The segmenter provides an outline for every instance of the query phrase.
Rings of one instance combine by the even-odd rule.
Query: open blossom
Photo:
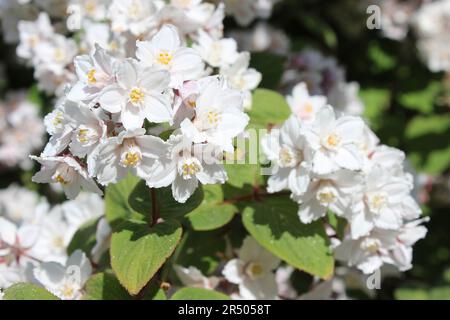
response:
[[[362,155],[356,144],[362,135],[364,127],[364,122],[359,118],[347,116],[336,117],[332,107],[326,106],[319,111],[314,122],[304,131],[308,141],[315,152],[313,159],[313,171],[317,174],[328,174],[336,171],[340,169],[357,170],[361,169],[363,163],[362,159]]]
[[[150,175],[155,164],[155,160],[160,158],[163,154],[165,146],[163,140],[155,136],[145,135],[146,129],[140,128],[127,131],[122,131],[118,136],[109,138],[97,148],[91,159],[88,163],[89,171],[92,176],[96,176],[100,184],[107,185],[111,183],[115,183],[125,178],[129,171],[130,172],[144,179]]]
[[[243,104],[242,97],[239,91],[227,88],[226,84],[223,83],[222,79],[213,79],[210,83],[206,85],[195,101],[194,107],[195,109],[195,117],[192,121],[186,118],[181,124],[181,129],[184,134],[196,143],[201,143],[206,142],[214,144],[228,152],[233,152],[234,148],[231,140],[243,132],[249,121],[249,117],[243,111]]]
[[[351,223],[352,237],[356,238],[366,235],[375,227],[391,230],[396,230],[403,224],[404,216],[407,213],[409,218],[417,218],[421,211],[417,212],[417,216],[410,217],[411,212],[403,213],[403,208],[402,204],[407,196],[408,198],[412,188],[408,181],[399,177],[394,177],[387,171],[375,166],[372,170],[366,177],[365,187],[362,196],[357,202],[355,199],[352,208],[353,215],[351,219]]]
[[[310,175],[312,166],[312,151],[309,147],[304,136],[302,135],[299,121],[295,116],[291,116],[283,125],[280,130],[274,130],[262,141],[262,147],[269,160],[272,161],[272,174],[268,181],[268,191],[272,193],[287,189],[291,190],[295,194],[303,194],[307,189],[311,179]]]
[[[90,102],[95,103],[97,98],[100,96],[104,89],[113,84],[115,79],[115,68],[116,60],[111,56],[102,48],[96,44],[94,52],[90,55],[77,56],[74,61],[75,68],[78,79],[78,81],[71,90],[71,91],[68,95],[68,100],[81,101],[89,104]]]
[[[287,101],[290,107],[293,114],[301,121],[306,123],[310,123],[314,121],[317,113],[326,105],[327,101],[326,97],[322,96],[310,96],[306,84],[302,82],[295,86],[292,92],[292,95],[287,97]]]
[[[212,290],[216,288],[220,281],[218,277],[213,276],[211,277],[207,277],[202,274],[200,270],[199,271],[196,267],[190,266],[189,269],[175,264],[174,269],[177,275],[180,280],[185,286],[192,287],[203,288]]]
[[[44,12],[42,12],[35,21],[19,21],[18,26],[20,39],[20,43],[17,49],[17,55],[21,58],[25,59],[29,59],[33,58],[36,48],[43,39],[47,40],[50,35],[54,33],[53,27],[50,22],[49,16]]]
[[[111,113],[120,113],[120,120],[126,129],[134,129],[142,127],[145,119],[156,123],[171,122],[173,117],[173,113],[168,95],[163,92],[169,88],[170,76],[166,70],[160,70],[152,67],[142,68],[134,59],[127,59],[121,63],[117,71],[117,84],[111,86],[100,95],[99,102],[102,108]]]
[[[199,32],[198,43],[194,44],[193,47],[195,49],[199,52],[202,58],[212,67],[225,67],[234,63],[238,57],[237,44],[235,40],[230,38],[225,38],[217,40],[212,38],[209,34],[201,30]]]
[[[355,266],[366,274],[370,274],[377,270],[384,264],[391,264],[397,266],[400,271],[405,271],[411,268],[412,254],[412,246],[419,240],[425,237],[427,230],[425,227],[420,225],[424,220],[417,220],[407,223],[396,230],[388,230],[376,228],[371,231],[371,233],[354,241],[349,234],[335,250],[336,259],[346,262],[350,266]]]
[[[262,79],[262,75],[256,70],[252,68],[249,68],[250,58],[250,54],[247,52],[242,52],[233,64],[229,66],[223,67],[220,72],[227,80],[230,86],[234,89],[240,90],[244,96],[244,109],[251,109],[252,103],[252,96],[251,91],[257,88],[260,83]]]
[[[82,188],[88,191],[100,194],[103,194],[91,177],[89,177],[86,169],[81,166],[79,162],[72,157],[68,156],[47,157],[45,156],[41,157],[31,156],[32,159],[38,161],[42,166],[40,171],[33,176],[32,181],[38,183],[57,183],[61,185],[66,195],[70,199],[74,199],[80,192]]]
[[[293,200],[299,203],[299,208],[298,213],[300,220],[304,223],[309,223],[325,216],[328,209],[340,216],[344,216],[352,203],[354,195],[360,192],[362,178],[357,172],[346,170],[339,170],[339,171],[323,176],[318,177],[311,182],[307,191],[301,195],[292,195]]]
[[[113,0],[108,12],[108,16],[111,20],[112,28],[115,32],[122,32],[130,31],[133,35],[138,36],[150,31],[154,26],[156,22],[155,20],[157,11],[161,5],[162,1],[132,0]]]
[[[83,286],[92,273],[92,267],[86,256],[81,250],[77,250],[69,257],[64,265],[56,262],[45,262],[34,268],[32,272],[34,277],[38,284],[42,285],[46,289],[61,299],[66,300],[73,300],[81,298]]]
[[[142,41],[137,43],[137,47],[136,56],[144,66],[160,68],[169,71],[171,79],[169,87],[179,88],[184,81],[197,79],[203,73],[204,65],[200,56],[194,49],[182,46],[181,40],[178,31],[176,27],[169,25],[164,25],[158,33],[149,41]]]
[[[160,188],[172,185],[172,193],[175,200],[181,203],[186,202],[188,198],[192,195],[198,186],[199,182],[202,184],[223,184],[227,179],[227,174],[221,162],[221,150],[217,150],[216,146],[209,144],[199,144],[193,145],[192,140],[180,134],[173,134],[165,144],[165,155],[158,160],[150,176],[146,178],[147,186],[154,188]]]
[[[34,262],[33,256],[38,250],[36,244],[40,231],[38,227],[34,225],[28,225],[18,226],[4,217],[0,217],[0,264],[25,266],[30,262]]]
[[[238,257],[227,262],[222,273],[228,281],[239,286],[239,294],[242,298],[251,300],[258,299],[274,299],[277,295],[277,286],[273,270],[277,268],[280,263],[279,259],[263,248],[251,237],[244,238],[243,244],[238,253]]]

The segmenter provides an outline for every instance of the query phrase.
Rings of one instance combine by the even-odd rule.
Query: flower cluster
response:
[[[281,0],[242,0],[238,1],[232,0],[224,0],[226,7],[226,11],[227,15],[233,16],[237,23],[241,26],[247,26],[256,19],[260,18],[265,19],[269,18],[272,14],[273,6]],[[215,0],[216,2],[220,2],[220,0]]]
[[[7,189],[0,191],[0,291],[15,283],[27,281],[40,284],[62,299],[74,299],[80,296],[80,291],[90,273],[91,266],[85,255],[78,251],[70,257],[66,256],[69,243],[77,229],[86,222],[95,219],[100,219],[104,211],[103,199],[94,194],[82,194],[76,199],[51,207],[47,201],[33,192],[11,184]],[[91,253],[92,259],[98,262],[106,247],[110,230],[103,217],[97,227],[97,237],[96,244]],[[78,282],[70,282],[64,266],[81,266],[82,279]]]
[[[326,57],[320,52],[313,49],[307,49],[299,53],[291,56],[289,60],[289,66],[283,75],[282,82],[286,90],[289,91],[300,82],[304,82],[307,86],[307,88],[311,94],[326,96],[330,105],[334,107],[336,112],[354,115],[361,115],[364,110],[364,105],[358,95],[359,91],[359,84],[356,82],[347,82],[344,69],[338,65],[336,58],[330,57]]]
[[[419,225],[421,221],[416,219],[421,215],[421,209],[411,195],[413,187],[413,177],[404,171],[403,163],[405,159],[404,153],[399,150],[380,144],[378,138],[359,117],[336,113],[323,96],[309,96],[305,83],[301,83],[294,88],[293,95],[287,98],[293,114],[279,129],[273,130],[264,140],[262,146],[265,154],[272,164],[272,175],[268,181],[268,192],[273,193],[288,189],[291,193],[291,198],[299,204],[298,214],[301,221],[307,224],[325,216],[330,211],[350,222],[346,238],[336,249],[336,257],[358,267],[365,273],[372,273],[384,263],[395,264],[401,270],[410,269],[412,256],[411,246],[426,234],[426,229]]]
[[[14,167],[18,165],[23,169],[30,169],[33,164],[27,156],[42,147],[44,143],[44,139],[45,129],[40,118],[38,106],[28,100],[25,92],[10,92],[4,102],[0,102],[0,169]],[[22,125],[26,122],[26,126]]]
[[[198,40],[191,48],[185,45],[178,29],[172,25],[164,25],[153,37],[136,43],[135,58],[115,58],[97,44],[93,54],[76,57],[74,64],[78,80],[59,103],[53,112],[46,116],[45,123],[51,138],[41,156],[32,158],[42,164],[42,170],[33,177],[33,181],[40,183],[60,183],[68,197],[72,199],[77,196],[81,188],[98,193],[102,193],[95,183],[94,178],[103,186],[120,181],[131,173],[145,180],[150,188],[158,188],[172,185],[174,198],[180,202],[185,202],[197,187],[199,182],[203,184],[225,183],[227,176],[220,162],[225,152],[234,152],[232,139],[243,133],[249,120],[243,109],[251,106],[251,90],[257,87],[262,77],[255,69],[249,69],[249,54],[245,52],[239,54],[236,50],[236,43],[230,39],[215,40],[203,30],[198,33]],[[166,142],[156,135],[146,134],[148,125],[152,126],[150,132],[174,131]],[[214,68],[220,70],[220,76],[212,76]]]

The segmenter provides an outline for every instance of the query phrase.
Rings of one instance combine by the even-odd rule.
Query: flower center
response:
[[[295,166],[296,162],[295,156],[292,151],[289,148],[285,147],[280,148],[279,157],[280,166],[283,167],[291,167]]]
[[[387,195],[380,193],[379,193],[369,197],[369,205],[372,211],[377,212],[378,212],[384,208],[387,204]]]
[[[62,287],[60,291],[61,295],[62,296],[67,299],[69,299],[73,298],[75,291],[74,287],[71,285],[67,283],[65,283]]]
[[[215,125],[219,122],[219,118],[220,118],[218,113],[214,111],[209,111],[207,114],[207,119],[209,124],[211,125]]]
[[[122,161],[123,164],[128,167],[134,167],[138,164],[141,159],[141,155],[136,152],[132,152],[130,151],[126,153],[124,158]]]
[[[381,243],[380,240],[371,238],[367,238],[363,240],[360,245],[361,249],[368,252],[373,254],[377,253],[380,247],[381,247]]]
[[[157,61],[161,64],[166,66],[170,64],[173,59],[173,55],[166,51],[160,51],[157,57]]]
[[[56,127],[60,125],[61,123],[62,125],[63,120],[63,116],[62,112],[58,111],[52,121],[52,124]]]
[[[59,174],[55,176],[54,181],[63,185],[66,185],[70,183],[70,181],[63,179],[65,178],[61,175]]]
[[[87,134],[88,136],[88,132],[89,130],[87,129],[79,129],[77,135],[77,140],[82,143],[86,143],[88,141]]]
[[[53,240],[53,245],[58,248],[63,248],[65,247],[64,242],[64,240],[62,236],[56,236]]]
[[[90,1],[86,3],[84,7],[86,12],[89,14],[93,14],[95,12],[96,6],[95,2],[94,1]]]
[[[134,104],[135,104],[139,103],[143,101],[145,95],[144,94],[142,90],[138,88],[133,88],[135,89],[132,89],[129,95],[130,99],[130,101]]]
[[[256,279],[263,275],[264,270],[261,264],[257,262],[251,262],[246,266],[245,271],[248,276],[253,279]]]
[[[92,85],[93,83],[94,85],[97,81],[95,77],[96,70],[95,69],[91,69],[87,74],[88,83]]]
[[[62,49],[60,48],[56,48],[54,51],[54,56],[55,60],[60,62],[64,60],[65,56],[65,55]]]
[[[180,164],[178,170],[180,175],[186,180],[190,179],[196,175],[196,174],[202,170],[202,167],[198,159],[194,158],[186,158],[188,159],[184,159]]]
[[[326,138],[324,142],[325,142],[325,147],[327,147],[329,149],[334,149],[338,147],[341,142],[341,138],[336,134],[334,133],[330,133]]]

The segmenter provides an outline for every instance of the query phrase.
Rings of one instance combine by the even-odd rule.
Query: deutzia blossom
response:
[[[177,275],[180,280],[185,286],[192,287],[203,288],[213,290],[218,286],[219,282],[219,278],[213,276],[211,277],[207,277],[202,274],[201,271],[194,267],[185,268],[181,266],[175,265],[174,269]]]
[[[202,74],[204,67],[201,57],[194,49],[182,46],[178,31],[174,26],[168,25],[164,25],[158,33],[149,41],[142,41],[137,43],[137,49],[136,56],[144,66],[161,68],[165,70],[169,71],[171,78],[170,87],[179,88],[184,81],[197,79]]]
[[[157,123],[168,122],[172,121],[173,113],[168,96],[164,92],[168,87],[170,80],[170,74],[166,71],[153,68],[142,68],[135,60],[127,59],[118,67],[117,76],[117,84],[108,88],[99,98],[99,102],[102,108],[112,113],[120,113],[120,120],[126,129],[134,129],[142,127],[145,119]]]
[[[101,94],[105,88],[114,83],[115,75],[114,70],[116,60],[107,53],[104,49],[97,45],[96,45],[95,50],[92,55],[85,55],[76,57],[74,61],[75,68],[78,78],[78,82],[71,90],[68,96],[68,100],[81,101],[88,103],[92,101]]]
[[[343,216],[348,210],[353,201],[353,197],[360,192],[362,178],[357,172],[346,170],[340,170],[328,175],[318,177],[311,182],[307,191],[302,195],[297,195],[293,194],[292,198],[299,203],[299,208],[298,213],[300,220],[304,223],[309,223],[325,216],[328,210],[331,210],[338,215]]]
[[[56,262],[45,262],[33,269],[33,275],[37,282],[59,298],[65,300],[73,300],[81,298],[82,293],[81,291],[92,272],[92,267],[86,256],[81,250],[77,250],[70,256],[64,265]]]
[[[232,144],[232,139],[242,133],[249,122],[249,118],[243,111],[243,104],[242,97],[239,91],[230,89],[223,83],[222,79],[215,79],[205,86],[203,90],[199,95],[195,102],[195,117],[192,121],[188,118],[181,123],[181,129],[184,134],[196,143],[208,142],[216,145],[228,152],[233,152],[234,148]]]
[[[244,238],[243,244],[238,253],[238,257],[227,262],[222,273],[229,282],[239,285],[239,293],[242,298],[251,300],[258,299],[274,299],[277,295],[277,286],[274,273],[272,271],[280,264],[280,260],[264,249],[251,237]]]
[[[273,130],[262,142],[262,147],[269,160],[272,161],[272,174],[268,181],[268,191],[272,193],[287,189],[291,190],[294,194],[302,194],[307,190],[310,180],[310,173],[312,166],[312,151],[309,147],[305,138],[301,133],[300,124],[298,120],[295,116],[291,116],[283,125],[280,130]]]
[[[355,266],[366,274],[372,273],[381,267],[384,263],[394,265],[398,267],[400,271],[405,271],[411,268],[412,252],[411,246],[421,239],[425,237],[427,230],[424,226],[419,225],[424,220],[418,220],[407,223],[397,230],[387,230],[376,228],[372,230],[370,234],[353,241],[349,235],[343,241],[335,250],[335,255],[338,260],[347,262],[349,266]]]
[[[310,123],[314,121],[317,113],[326,105],[327,101],[326,97],[322,96],[311,96],[309,95],[307,87],[305,83],[300,83],[295,86],[292,92],[292,95],[287,97],[287,101],[290,107],[293,114],[301,121],[305,123]]]
[[[237,48],[237,44],[235,40],[230,38],[226,38],[218,40],[214,39],[204,31],[200,30],[199,32],[198,43],[193,45],[193,48],[197,50],[200,54],[203,59],[212,67],[225,67],[235,62],[238,56]]]
[[[152,168],[155,164],[155,160],[162,156],[164,151],[165,146],[163,141],[155,136],[145,135],[146,130],[142,128],[127,131],[123,131],[116,137],[111,137],[98,147],[88,164],[90,174],[96,176],[100,184],[105,185],[112,183],[116,183],[125,178],[128,172],[130,172],[144,179],[148,177],[152,172]]]
[[[172,185],[172,193],[175,200],[181,203],[186,202],[188,198],[192,195],[198,186],[199,182],[203,184],[223,184],[227,179],[227,175],[219,157],[221,154],[214,145],[208,144],[201,144],[193,145],[192,141],[185,136],[180,134],[176,135],[172,135],[165,144],[165,156],[160,159],[155,166],[150,176],[146,178],[147,186],[154,188],[160,188]]]
[[[244,52],[239,55],[237,59],[232,65],[224,67],[219,71],[225,77],[232,88],[239,90],[243,93],[244,97],[244,109],[249,110],[252,105],[252,96],[251,91],[257,88],[260,83],[262,79],[262,74],[252,68],[249,68],[250,59],[250,55],[248,52]]]
[[[357,170],[362,168],[362,155],[356,144],[363,132],[364,126],[364,122],[359,118],[348,116],[336,117],[332,107],[326,106],[319,111],[314,122],[304,131],[308,141],[315,152],[313,160],[313,171],[318,174],[328,174],[341,169]]]
[[[20,38],[20,43],[17,49],[17,55],[21,58],[25,59],[29,59],[33,58],[34,53],[37,46],[43,39],[45,39],[54,32],[49,17],[46,13],[42,12],[35,21],[19,21],[18,26]]]
[[[81,166],[79,162],[72,157],[68,156],[48,157],[41,157],[31,156],[32,159],[38,161],[42,166],[40,171],[33,176],[32,181],[38,183],[59,183],[62,187],[66,195],[70,199],[74,199],[79,193],[82,188],[88,191],[100,194],[102,193],[93,180],[89,177],[86,169]]]
[[[398,229],[403,223],[403,212],[402,203],[411,191],[411,187],[407,180],[397,177],[392,177],[389,171],[383,170],[376,165],[367,176],[362,198],[353,204],[353,215],[351,219],[351,229],[352,237],[356,238],[366,235],[375,227],[392,230]]]

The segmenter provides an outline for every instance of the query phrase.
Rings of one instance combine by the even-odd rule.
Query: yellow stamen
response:
[[[63,185],[67,185],[69,182],[70,181],[66,181],[61,175],[57,175],[55,179],[55,182],[59,183]]]
[[[77,137],[78,141],[82,143],[84,143],[88,142],[87,136],[88,130],[86,129],[80,129],[78,132]]]
[[[133,152],[127,152],[127,153],[124,160],[121,162],[126,166],[136,166],[139,161],[141,160],[141,156],[137,153]]]
[[[219,120],[219,116],[217,112],[211,111],[209,112],[208,112],[207,116],[208,122],[212,125],[217,124]]]
[[[158,62],[161,64],[165,65],[169,65],[173,59],[173,55],[166,51],[160,51],[157,57]]]
[[[95,84],[97,81],[95,77],[96,70],[95,69],[91,69],[87,74],[88,83],[91,84]]]
[[[144,94],[142,90],[138,88],[134,88],[136,89],[132,89],[129,95],[130,97],[131,102],[134,104],[138,103],[143,101],[144,97]]]

